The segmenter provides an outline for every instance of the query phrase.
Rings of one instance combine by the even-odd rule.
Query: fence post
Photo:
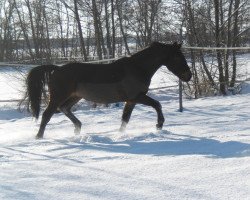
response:
[[[182,95],[182,82],[179,78],[179,112],[183,112],[183,108]],[[182,30],[183,24],[181,24],[179,35],[180,38],[179,38],[181,42],[182,45],[183,39],[183,31]]]
[[[183,112],[183,107],[182,94],[182,82],[179,78],[179,111],[182,112]]]

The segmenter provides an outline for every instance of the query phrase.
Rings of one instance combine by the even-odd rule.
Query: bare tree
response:
[[[112,54],[113,56],[113,54],[112,50],[113,51],[111,43],[110,25],[110,15],[108,10],[109,2],[108,0],[104,0],[105,12],[105,17],[106,33],[106,40],[107,44],[108,56],[109,58]]]
[[[78,1],[76,0],[74,0],[74,8],[75,16],[78,27],[80,41],[81,53],[84,56],[84,60],[87,61],[87,55],[86,51],[85,46],[83,35],[81,23],[78,11]]]

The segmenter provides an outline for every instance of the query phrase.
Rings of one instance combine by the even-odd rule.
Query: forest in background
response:
[[[237,47],[250,45],[250,31],[249,27],[250,15],[250,2],[246,0],[0,0],[0,62],[10,62],[39,64],[54,63],[59,60],[82,61],[99,60],[118,57],[131,54],[149,45],[153,40],[168,43],[176,41],[183,42],[185,46],[218,47]],[[230,50],[210,52],[190,50],[186,53],[192,65],[192,70],[194,74],[192,92],[195,96],[201,96],[209,90],[218,91],[222,94],[226,94],[229,87],[234,87],[237,79],[237,52]]]

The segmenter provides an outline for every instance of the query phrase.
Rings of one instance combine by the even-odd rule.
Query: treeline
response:
[[[0,43],[2,48],[0,50],[0,61],[10,61],[24,59],[29,59],[37,63],[41,59],[50,62],[53,57],[61,56],[66,57],[82,57],[86,61],[95,56],[101,59],[109,57],[111,58],[119,55],[130,54],[136,50],[133,48],[142,48],[148,45],[154,40],[161,40],[168,41],[172,38],[163,37],[165,33],[171,34],[180,27],[169,29],[171,19],[167,15],[171,10],[167,3],[160,0],[149,1],[145,0],[139,1],[125,0],[2,0],[0,5],[1,9],[0,20]],[[23,50],[20,45],[23,44]],[[178,20],[176,15],[176,21]]]
[[[60,57],[80,57],[84,61],[95,59],[111,58],[123,55],[128,55],[148,45],[153,41],[160,41],[168,43],[178,40],[189,46],[233,47],[249,45],[249,36],[250,4],[248,0],[0,0],[0,61],[22,61],[27,60],[31,63],[49,63]],[[194,92],[196,96],[202,95],[203,89],[199,86],[199,82],[205,82],[225,95],[228,86],[234,86],[237,73],[236,51],[217,51],[215,55],[215,65],[207,64],[206,53],[202,51],[192,51],[187,53],[191,59],[195,85]],[[218,89],[215,79],[219,79],[220,84]]]

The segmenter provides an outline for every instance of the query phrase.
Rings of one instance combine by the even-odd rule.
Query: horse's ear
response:
[[[178,44],[179,43],[175,42],[173,43],[173,47],[176,47],[174,48],[180,49],[182,45],[182,43]]]

